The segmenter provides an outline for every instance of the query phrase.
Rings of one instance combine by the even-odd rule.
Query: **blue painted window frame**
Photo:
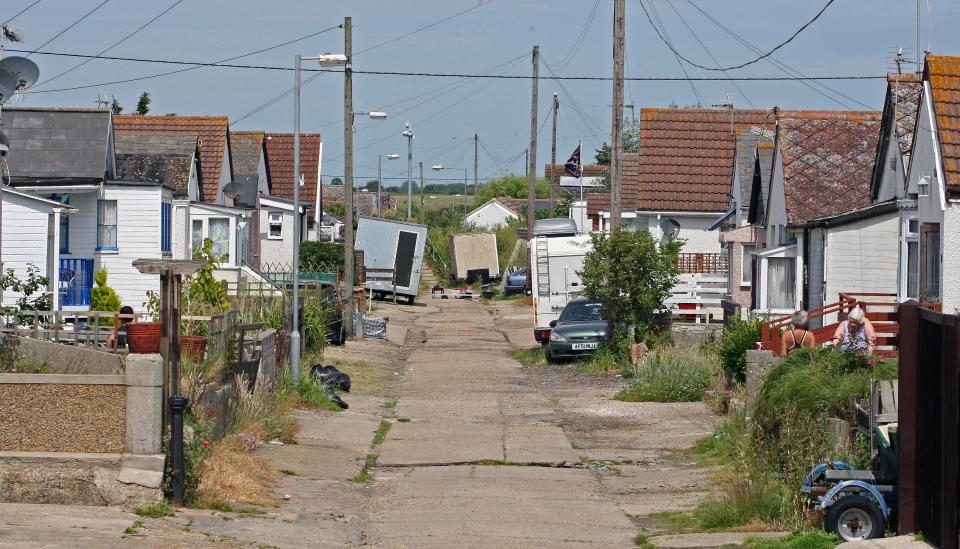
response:
[[[172,204],[168,202],[163,202],[161,205],[161,253],[170,255],[172,247],[172,235],[171,231],[172,225]]]
[[[118,243],[119,237],[117,229],[118,225],[116,224],[104,224],[102,218],[102,205],[105,203],[113,203],[115,207],[117,217],[119,216],[118,205],[118,200],[112,200],[98,199],[97,204],[97,242],[96,251],[118,251]],[[101,240],[101,227],[113,227],[116,240],[112,245],[105,245]]]

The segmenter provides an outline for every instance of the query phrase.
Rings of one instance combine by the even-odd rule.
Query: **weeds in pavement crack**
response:
[[[144,522],[141,520],[135,520],[131,526],[127,527],[124,531],[124,535],[132,535],[137,533],[140,528],[144,526]]]

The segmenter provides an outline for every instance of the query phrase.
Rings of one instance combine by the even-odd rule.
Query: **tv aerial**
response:
[[[32,60],[18,56],[11,56],[0,59],[0,104],[6,103],[11,98],[29,88],[36,83],[39,77],[39,68]]]

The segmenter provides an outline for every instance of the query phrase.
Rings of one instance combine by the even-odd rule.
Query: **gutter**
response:
[[[908,206],[895,199],[886,202],[875,204],[833,216],[814,219],[802,224],[787,225],[790,229],[806,229],[820,227],[830,228],[865,219],[886,213],[897,211],[903,207]]]

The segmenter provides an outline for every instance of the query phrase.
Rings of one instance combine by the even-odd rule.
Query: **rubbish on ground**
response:
[[[387,324],[390,318],[386,317],[377,317],[365,315],[361,315],[361,319],[363,330],[363,337],[367,338],[382,339],[387,339]]]
[[[334,389],[346,392],[350,392],[351,386],[351,380],[350,376],[331,365],[325,365],[315,364],[310,371],[311,376],[317,384],[334,387]]]
[[[285,443],[279,440],[274,439],[274,440],[269,441],[268,445],[269,444],[274,445],[285,445]]]

